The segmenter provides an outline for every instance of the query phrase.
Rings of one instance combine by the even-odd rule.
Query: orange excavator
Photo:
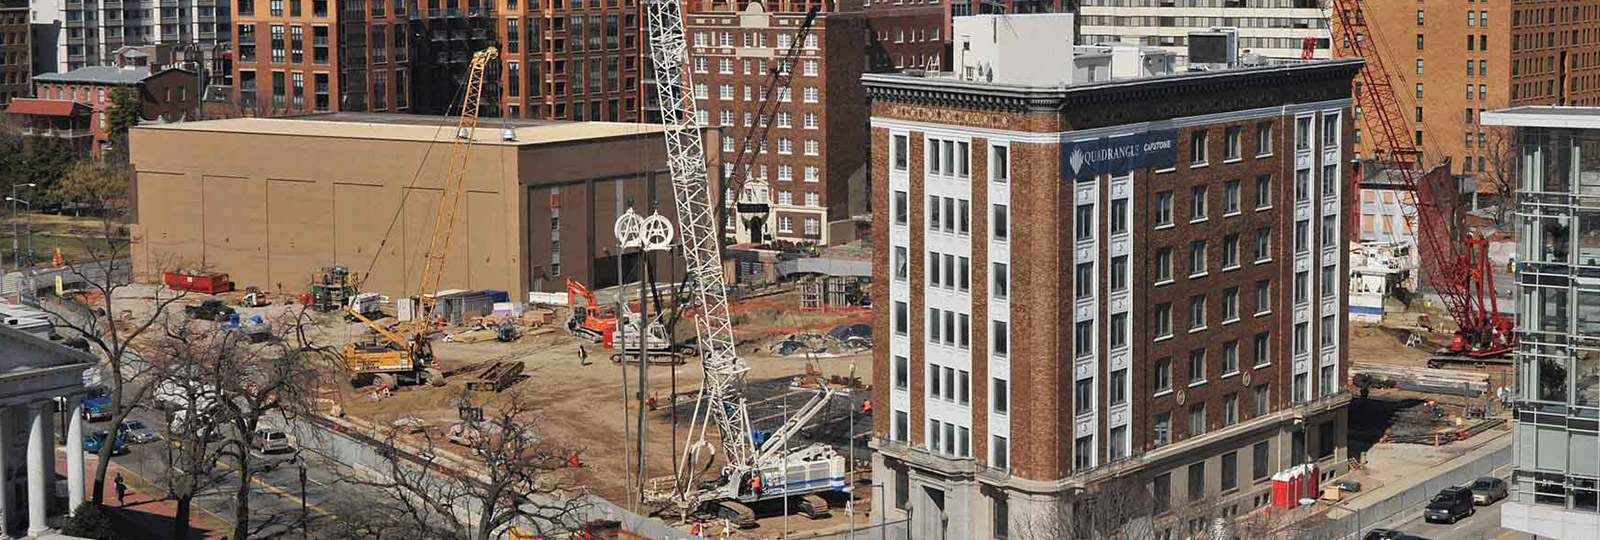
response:
[[[567,280],[568,305],[572,308],[572,315],[568,322],[568,329],[572,334],[598,342],[604,339],[607,333],[615,331],[618,319],[614,309],[603,307],[598,303],[593,293],[584,285],[569,278]],[[579,306],[578,299],[584,300],[584,305]]]

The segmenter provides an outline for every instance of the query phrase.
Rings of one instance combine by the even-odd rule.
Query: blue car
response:
[[[119,434],[113,438],[107,430],[97,430],[93,434],[85,436],[82,443],[83,451],[90,453],[99,453],[109,437],[112,441],[112,455],[123,455],[129,453],[129,448],[123,436]]]
[[[100,421],[109,420],[113,415],[112,401],[107,388],[103,386],[93,386],[88,388],[88,394],[83,402],[83,415],[86,420],[93,421]]]

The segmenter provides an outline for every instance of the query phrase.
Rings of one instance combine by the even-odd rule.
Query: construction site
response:
[[[714,200],[708,173],[719,161],[703,153],[699,126],[661,127],[635,124],[481,121],[484,77],[498,51],[490,47],[475,55],[457,118],[333,114],[281,119],[238,119],[141,128],[133,134],[142,218],[134,230],[133,263],[141,285],[128,290],[132,303],[159,296],[152,286],[187,292],[188,316],[238,327],[255,339],[273,339],[272,323],[309,313],[313,339],[340,352],[321,391],[323,414],[362,431],[399,430],[396,447],[420,448],[434,440],[466,445],[485,433],[480,410],[496,408],[499,396],[514,394],[537,410],[539,437],[574,448],[567,473],[588,491],[640,515],[656,516],[680,526],[715,521],[736,538],[739,530],[841,530],[866,520],[865,500],[845,488],[866,477],[871,420],[870,247],[846,240],[829,247],[757,243],[722,246],[709,225],[723,213],[762,214],[769,203],[736,186],[739,200]],[[184,163],[179,147],[235,156],[206,162],[202,171]],[[388,156],[340,169],[338,155]],[[668,24],[657,29],[683,48],[682,27]],[[686,67],[658,62],[662,81]],[[691,107],[667,115],[680,123],[696,118]],[[798,55],[808,24],[798,30],[789,56]],[[308,159],[284,163],[291,153]]]

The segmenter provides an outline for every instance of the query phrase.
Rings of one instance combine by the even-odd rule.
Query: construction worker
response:
[[[762,492],[762,484],[760,472],[752,473],[751,480],[751,490],[754,495],[759,498]]]
[[[872,408],[871,402],[870,398],[863,401],[862,408],[862,413],[870,413]]]

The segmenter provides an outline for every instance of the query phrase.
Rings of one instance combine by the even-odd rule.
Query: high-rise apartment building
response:
[[[830,223],[846,221],[852,214],[849,203],[851,180],[863,181],[867,156],[865,99],[859,78],[865,69],[866,25],[859,13],[821,13],[815,19],[792,66],[789,87],[776,87],[768,113],[761,112],[779,58],[787,52],[812,3],[774,4],[779,11],[768,12],[762,4],[705,4],[685,18],[695,95],[702,125],[720,126],[723,178],[745,178],[747,188],[759,194],[752,202],[768,202],[764,212],[731,211],[724,231],[740,242],[786,241],[825,244],[831,241]],[[766,139],[752,140],[746,151],[754,154],[743,170],[733,170],[733,157],[751,132],[769,125]],[[729,197],[730,209],[739,198]]]
[[[33,0],[31,21],[35,26],[35,67],[40,72],[66,72],[87,66],[110,65],[114,53],[124,45],[195,44],[207,47],[230,41],[230,1],[224,0]]]
[[[874,520],[912,519],[912,538],[1004,538],[1071,499],[1071,492],[1130,477],[1147,489],[1156,529],[1174,528],[1173,510],[1208,500],[1232,516],[1269,504],[1271,474],[1315,462],[1323,480],[1344,472],[1346,435],[1346,171],[1351,155],[1351,90],[1360,60],[1337,60],[1180,73],[1168,52],[1140,46],[1072,46],[1071,15],[956,17],[954,73],[866,74],[863,79],[870,97],[875,295],[875,422],[873,481],[886,489],[873,503]]]
[[[636,0],[508,0],[496,20],[502,59],[502,99],[508,116],[516,118],[634,122],[642,120],[641,94],[651,74],[643,63],[642,7]]]
[[[1081,0],[1081,43],[1117,42],[1134,43],[1167,49],[1179,54],[1186,54],[1187,37],[1190,32],[1207,30],[1218,27],[1233,27],[1239,30],[1239,49],[1274,58],[1301,58],[1305,37],[1315,38],[1315,58],[1330,58],[1328,24],[1319,0],[1266,0],[1262,2],[1239,0]]]
[[[0,106],[7,104],[13,98],[29,96],[30,80],[32,72],[32,37],[27,0],[0,0]]]
[[[1600,183],[1591,154],[1600,153],[1600,109],[1527,106],[1485,113],[1482,124],[1513,131],[1522,171],[1516,221],[1518,275],[1516,315],[1520,346],[1516,352],[1517,392],[1513,400],[1515,438],[1511,495],[1502,508],[1502,526],[1548,539],[1571,540],[1600,538],[1600,418],[1600,279]]]
[[[868,70],[873,72],[896,71],[903,69],[921,69],[938,70],[947,69],[949,56],[951,4],[940,0],[867,0],[864,6],[868,36]]]
[[[413,112],[421,114],[442,114],[460,101],[461,82],[474,52],[495,45],[493,0],[275,0],[269,1],[241,0],[236,3],[235,93],[240,109],[251,115],[273,116],[310,112]],[[491,98],[499,93],[497,77],[485,84],[484,115],[495,116],[500,104]]]

